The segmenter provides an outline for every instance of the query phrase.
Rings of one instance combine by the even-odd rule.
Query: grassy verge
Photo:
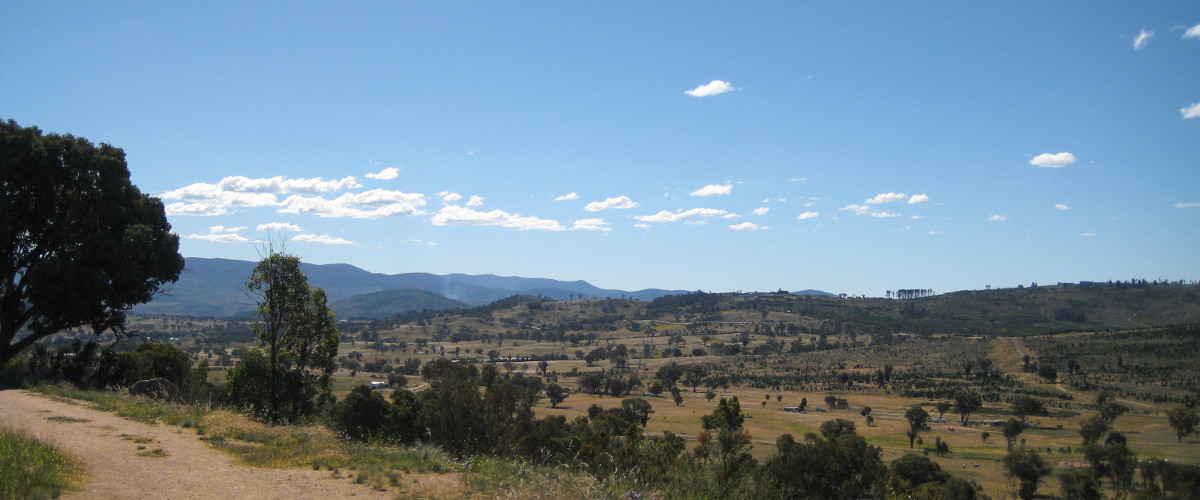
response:
[[[57,498],[63,491],[71,488],[82,474],[82,468],[75,460],[55,448],[19,431],[0,426],[0,498],[26,498],[30,499]]]
[[[171,404],[130,397],[121,393],[107,391],[85,390],[63,385],[42,384],[29,388],[32,391],[63,400],[78,400],[87,402],[95,409],[112,412],[124,418],[150,424],[163,423],[188,428],[202,429],[204,417],[208,412],[204,409],[188,405]]]

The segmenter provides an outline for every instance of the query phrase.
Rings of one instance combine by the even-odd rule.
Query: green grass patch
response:
[[[82,468],[74,459],[50,445],[41,442],[21,432],[5,427],[0,427],[0,498],[25,498],[32,499],[57,498],[62,492],[71,488],[82,474]]]
[[[32,387],[31,391],[62,399],[78,400],[88,402],[92,408],[112,412],[121,417],[149,424],[165,423],[186,428],[201,428],[204,416],[208,413],[206,409],[189,405],[182,405],[130,397],[122,393],[108,391],[86,390],[63,385],[42,384]]]
[[[71,423],[81,423],[90,422],[90,419],[84,419],[65,416],[52,416],[47,418],[47,420],[58,422]]]
[[[154,458],[159,458],[168,456],[168,453],[164,449],[160,448],[156,448],[154,449],[141,451],[137,453],[138,456]],[[138,448],[144,448],[143,446]]]

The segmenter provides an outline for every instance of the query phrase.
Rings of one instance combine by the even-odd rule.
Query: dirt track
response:
[[[21,429],[73,455],[86,464],[88,474],[78,490],[64,495],[66,499],[126,499],[130,498],[177,499],[274,499],[393,498],[397,493],[379,492],[368,486],[332,478],[330,472],[305,469],[275,470],[238,465],[231,456],[214,449],[202,442],[193,430],[164,425],[148,425],[78,405],[55,401],[19,390],[1,390],[0,395],[0,424]],[[138,453],[151,454],[156,450],[163,450],[158,456],[142,456]]]

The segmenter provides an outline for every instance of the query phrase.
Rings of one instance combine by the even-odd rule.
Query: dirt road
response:
[[[78,405],[55,401],[19,390],[2,390],[0,394],[0,424],[25,430],[39,439],[55,445],[85,463],[88,474],[78,491],[67,493],[62,499],[274,499],[393,498],[397,493],[376,491],[369,486],[332,478],[330,472],[305,469],[276,470],[238,465],[232,457],[214,449],[202,442],[193,430],[164,425],[148,425]]]

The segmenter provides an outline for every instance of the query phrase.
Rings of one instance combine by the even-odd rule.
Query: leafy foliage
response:
[[[104,144],[96,146],[84,139],[67,135],[45,134],[35,127],[23,128],[11,121],[0,122],[0,367],[38,341],[59,331],[87,327],[93,332],[124,332],[125,313],[131,306],[149,301],[161,285],[176,281],[184,264],[178,252],[178,236],[171,232],[161,201],[142,193],[131,184],[123,150]]]

